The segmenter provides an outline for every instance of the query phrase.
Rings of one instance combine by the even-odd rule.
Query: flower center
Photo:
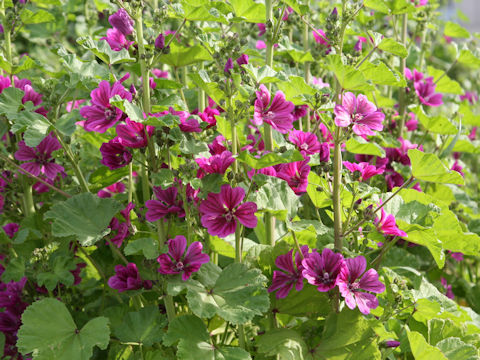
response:
[[[358,113],[354,114],[352,114],[352,121],[354,122],[362,120],[364,116],[362,114]]]
[[[300,145],[300,149],[303,150],[308,150],[308,144],[304,143]]]
[[[234,219],[234,215],[229,211],[224,215],[226,221],[229,222],[230,222]]]
[[[184,265],[183,262],[180,261],[176,263],[175,266],[175,271],[182,271],[184,269]]]
[[[357,282],[353,282],[355,283],[350,283],[348,286],[349,290],[351,291],[355,291],[359,289],[359,283]]]
[[[273,120],[275,116],[275,113],[271,111],[267,111],[269,112],[264,113],[264,120]]]
[[[108,108],[104,111],[105,118],[110,121],[114,119],[115,119],[116,115],[116,111]]]

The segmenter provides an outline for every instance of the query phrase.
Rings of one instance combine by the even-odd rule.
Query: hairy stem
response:
[[[399,115],[400,119],[398,131],[399,136],[402,137],[403,135],[403,131],[405,126],[406,110],[406,93],[405,89],[401,88],[399,90]],[[403,14],[402,21],[402,27],[401,40],[402,44],[406,45],[407,33],[408,14]],[[406,58],[402,58],[400,64],[400,73],[403,75],[405,72],[406,62]]]

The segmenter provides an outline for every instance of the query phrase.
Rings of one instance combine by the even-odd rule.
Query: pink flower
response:
[[[124,35],[129,35],[133,32],[134,28],[133,29],[134,22],[128,14],[125,9],[121,8],[116,12],[110,16],[109,16],[108,20],[110,24]]]
[[[216,108],[207,107],[203,112],[198,114],[198,115],[204,122],[208,123],[207,129],[211,127],[216,125],[216,120],[215,116],[220,114],[219,110],[215,109]]]
[[[148,142],[146,132],[148,133],[148,137],[152,137],[154,133],[155,129],[153,126],[147,125],[145,130],[144,124],[133,121],[127,118],[125,124],[121,124],[117,125],[116,130],[118,137],[119,143],[126,147],[133,148],[143,148],[147,146]]]
[[[404,231],[400,230],[396,224],[395,217],[391,214],[387,214],[382,206],[381,211],[381,215],[380,219],[377,217],[374,222],[377,228],[377,230],[385,235],[397,236],[402,237],[407,237],[408,235]]]
[[[378,305],[378,300],[375,295],[360,290],[363,290],[375,293],[382,293],[385,289],[385,285],[378,280],[378,274],[376,270],[370,269],[365,272],[366,268],[366,259],[362,256],[358,256],[358,257],[346,259],[344,264],[337,278],[337,282],[341,295],[345,298],[345,302],[348,307],[353,310],[357,306],[361,313],[367,315],[370,313],[370,309],[375,309]]]
[[[223,135],[218,135],[212,142],[211,144],[208,144],[209,152],[213,155],[217,155],[222,153],[226,150],[227,150],[226,144],[226,140]]]
[[[457,172],[464,177],[463,167],[461,166],[457,160],[456,160],[453,165],[452,164],[451,170],[453,170]]]
[[[351,163],[347,161],[344,161],[343,164],[347,169],[353,173],[357,172],[357,170],[360,174],[360,181],[364,181],[378,174],[382,174],[384,172],[384,168],[383,167],[379,168],[366,162],[356,163]]]
[[[316,135],[310,132],[305,132],[295,129],[290,132],[289,137],[289,141],[296,145],[299,151],[306,154],[311,155],[320,152],[320,143]]]
[[[2,227],[6,235],[12,240],[16,233],[19,229],[19,225],[16,223],[8,223]]]
[[[321,292],[325,292],[333,289],[336,285],[336,281],[344,262],[343,255],[335,253],[331,250],[325,247],[320,255],[317,251],[314,251],[306,257],[302,262],[304,268],[302,272],[304,278],[312,285],[317,286],[317,290]]]
[[[183,208],[183,201],[178,199],[177,200],[178,191],[177,187],[172,186],[164,190],[159,187],[154,187],[153,191],[155,195],[158,200],[148,200],[145,204],[147,208],[146,217],[147,221],[153,222],[166,217],[170,214],[176,214],[180,218],[185,217],[185,212]]]
[[[467,91],[466,91],[464,95],[460,95],[460,99],[461,101],[468,100],[469,103],[473,105],[474,104],[477,102],[479,98],[477,94],[473,92]]]
[[[446,279],[442,277],[441,279],[441,283],[445,290],[445,296],[452,300],[456,297],[455,296],[452,290],[452,285],[449,285]]]
[[[367,42],[367,39],[365,37],[359,36],[357,41],[354,47],[354,51],[361,52],[362,50],[362,45]]]
[[[418,121],[414,113],[412,112],[411,112],[407,115],[409,116],[405,124],[406,127],[408,131],[412,131],[417,130],[418,126]]]
[[[307,191],[306,190],[308,185],[308,175],[311,169],[308,163],[310,158],[304,159],[306,160],[285,164],[281,164],[276,167],[277,173],[277,177],[286,181],[295,193],[296,195],[300,195]]]
[[[459,252],[449,252],[451,256],[455,261],[460,262],[464,260],[464,257],[463,253]]]
[[[153,70],[152,68],[152,73],[155,77],[160,78],[168,78],[168,72],[163,70],[154,68]]]
[[[258,23],[256,24],[259,30],[258,36],[260,37],[261,36],[264,34],[265,34],[266,30],[266,25],[263,23]]]
[[[108,29],[107,32],[106,36],[100,38],[100,40],[105,40],[109,45],[111,49],[115,51],[119,51],[123,49],[127,49],[128,50],[130,46],[135,42],[131,41],[128,41],[125,36],[125,35],[121,33],[118,29],[114,28],[112,29]]]
[[[101,198],[108,198],[112,197],[113,194],[122,193],[125,191],[125,185],[121,182],[117,182],[97,192],[97,196]]]
[[[313,37],[314,35],[315,42],[319,43],[328,47],[330,47],[329,41],[324,31],[320,29],[315,30],[317,31],[312,31]]]
[[[100,133],[104,133],[108,129],[116,124],[116,122],[120,120],[123,114],[121,110],[110,104],[110,99],[117,95],[119,95],[122,99],[126,99],[131,102],[132,100],[132,94],[126,90],[121,83],[117,81],[112,86],[106,81],[104,80],[100,82],[99,87],[91,92],[92,102],[92,106],[85,106],[79,111],[82,117],[86,118],[84,125],[85,131],[95,131]]]
[[[319,77],[317,78],[313,76],[312,77],[312,81],[311,79],[312,84],[316,85],[319,89],[330,87],[330,84],[322,81],[322,78]]]
[[[443,104],[442,95],[434,92],[437,85],[433,82],[433,77],[424,78],[424,74],[420,73],[415,68],[413,72],[407,68],[405,70],[405,76],[408,80],[412,81],[417,95],[419,98],[420,102],[428,106],[434,107],[439,106]]]
[[[52,152],[62,148],[56,137],[51,133],[46,137],[44,138],[36,148],[28,147],[23,140],[18,143],[18,149],[14,155],[16,160],[25,161],[30,161],[19,165],[25,170],[36,176],[43,174],[48,178],[53,180],[59,172],[64,171],[63,167],[55,163],[55,160],[51,157]]]
[[[266,47],[266,43],[262,40],[257,40],[256,45],[256,49],[261,50],[261,49],[265,49]]]
[[[203,245],[197,241],[192,243],[185,252],[187,242],[184,236],[180,235],[172,239],[168,240],[168,254],[162,254],[156,259],[160,265],[159,272],[163,274],[178,274],[182,273],[182,280],[185,281],[189,279],[192,273],[197,272],[204,263],[208,263],[210,259],[208,254],[202,253]]]
[[[292,102],[286,101],[284,93],[281,91],[277,91],[270,105],[270,94],[267,88],[262,83],[260,86],[260,90],[256,92],[257,98],[254,105],[254,118],[253,123],[258,126],[265,122],[271,125],[272,128],[284,134],[288,132],[293,126],[293,121],[294,119],[292,113],[295,107]]]
[[[335,116],[335,124],[340,127],[347,127],[353,124],[353,132],[358,135],[375,135],[373,130],[382,131],[383,127],[382,123],[385,117],[383,113],[379,112],[374,104],[368,100],[366,96],[361,94],[356,97],[352,92],[348,92],[343,96],[342,105],[337,105],[334,110]]]
[[[143,288],[145,284],[147,288],[151,288],[151,282],[142,280],[135,263],[128,263],[126,266],[118,265],[115,266],[115,275],[109,278],[108,285],[113,289],[117,289],[120,293],[128,290],[137,290]]]
[[[130,235],[130,225],[131,227],[130,212],[136,207],[131,201],[124,210],[120,210],[120,214],[125,221],[121,223],[118,218],[114,217],[111,221],[109,226],[113,232],[110,234],[117,233],[109,240],[119,248],[121,247],[124,239]]]
[[[209,158],[198,158],[194,161],[199,165],[201,172],[199,177],[202,178],[206,174],[214,174],[212,173],[224,174],[228,168],[235,160],[232,156],[232,153],[229,151],[225,151],[219,155],[214,155]]]
[[[293,263],[293,249],[286,254],[280,255],[275,260],[275,265],[283,271],[274,270],[273,274],[272,285],[268,288],[268,292],[273,292],[277,290],[276,297],[278,299],[285,298],[293,287],[295,285],[296,291],[301,291],[303,288],[303,279],[302,274],[303,268],[302,261],[302,257],[298,251],[295,255],[295,267]],[[301,250],[304,258],[308,253],[308,245],[302,245]]]
[[[127,148],[120,143],[118,138],[114,138],[107,143],[103,143],[99,149],[102,155],[101,163],[109,168],[109,169],[114,170],[125,166],[132,161],[132,155]]]
[[[214,236],[225,237],[235,232],[237,225],[237,220],[246,227],[254,229],[257,225],[257,220],[255,213],[257,210],[257,205],[253,202],[241,203],[245,197],[245,193],[244,189],[240,187],[232,188],[227,184],[221,185],[221,190],[219,194],[211,193],[207,194],[207,199],[202,202],[199,208],[201,215],[201,224],[206,227],[210,235]]]

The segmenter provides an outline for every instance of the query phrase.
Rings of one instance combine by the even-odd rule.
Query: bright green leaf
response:
[[[254,157],[247,151],[242,151],[236,159],[241,162],[245,163],[249,166],[255,169],[260,169],[284,163],[289,163],[297,161],[302,161],[303,157],[298,150],[289,150],[283,153],[276,153],[272,152],[258,158]]]
[[[408,56],[408,52],[404,45],[390,38],[383,38],[383,39],[378,46],[378,49],[382,50],[389,53],[396,55],[402,58],[406,58]]]
[[[470,32],[458,24],[450,21],[449,21],[445,24],[444,35],[451,37],[458,38],[470,38]]]
[[[415,178],[426,181],[439,183],[464,184],[464,179],[458,172],[450,170],[445,166],[435,154],[424,153],[416,149],[411,149],[407,152],[412,164],[412,173]]]

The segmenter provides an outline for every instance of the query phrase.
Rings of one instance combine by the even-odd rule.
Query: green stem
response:
[[[183,87],[179,89],[180,94],[185,106],[185,109],[188,113],[188,104],[185,96],[183,91]],[[178,70],[178,68],[176,67],[174,67],[174,74],[177,82],[182,83],[179,77]]]
[[[199,89],[198,96],[198,106],[199,112],[203,112],[206,106],[205,97],[205,91],[201,89]],[[200,67],[200,71],[204,70],[205,66],[204,67],[204,62],[201,62]]]
[[[187,199],[187,189],[186,185],[185,185],[182,192],[184,211],[185,209],[185,218],[187,225],[187,244],[191,244],[192,240],[191,238],[192,236],[191,225],[190,210],[189,205]]]
[[[143,202],[145,202],[150,199],[150,193],[149,188],[150,188],[148,176],[148,172],[146,166],[144,165],[146,160],[144,157],[142,160],[141,172],[142,184],[142,188]]]
[[[157,223],[157,231],[159,242],[159,249],[161,250],[166,241],[166,236],[164,225],[164,221],[163,219],[159,219],[156,223]]]
[[[334,152],[334,158],[333,197],[334,221],[334,244],[335,250],[341,252],[343,246],[342,223],[341,189],[342,175],[342,165],[341,142],[339,139],[339,134],[337,134],[335,143]],[[337,133],[340,132],[340,128],[337,128]]]
[[[308,25],[304,23],[303,30],[303,44],[304,52],[308,52],[309,50],[309,29]],[[310,83],[310,64],[309,62],[305,62],[304,67],[304,75],[305,83],[308,84]],[[305,131],[310,132],[310,107],[308,107],[307,112],[305,116]],[[303,122],[299,121],[299,122],[299,126],[301,127]],[[309,4],[307,0],[307,2],[307,7]],[[302,130],[301,128],[299,129]]]
[[[304,259],[304,256],[297,238],[295,233],[292,229],[291,232],[291,233],[294,240],[295,244],[297,248],[297,250],[301,258]]]
[[[132,202],[133,194],[133,162],[131,162],[129,163],[129,167],[128,186],[128,203],[130,203]]]
[[[63,140],[60,134],[55,130],[54,129],[55,134],[63,149],[68,159],[73,167],[75,173],[82,189],[85,192],[90,192],[88,185],[82,172],[69,146]]]
[[[400,121],[398,127],[398,131],[399,137],[402,137],[405,125],[406,113],[406,93],[405,89],[401,88],[399,90],[399,113]],[[405,45],[407,38],[407,32],[408,14],[403,14],[402,20],[402,24],[401,43]],[[403,74],[405,73],[406,62],[406,58],[402,58],[400,64],[400,73]]]
[[[170,295],[165,295],[164,298],[164,302],[167,314],[167,316],[169,323],[173,321],[173,320],[176,316],[175,307],[173,299],[174,298]]]

